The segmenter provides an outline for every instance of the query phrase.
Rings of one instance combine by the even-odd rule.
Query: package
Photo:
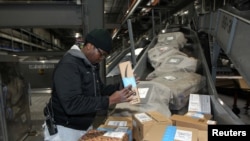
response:
[[[206,114],[211,114],[211,108],[210,97],[209,95],[199,94],[190,94],[189,99],[188,111],[198,112]]]
[[[169,109],[172,110],[179,110],[186,106],[188,103],[190,93],[196,93],[200,90],[205,87],[206,81],[205,77],[199,74],[191,72],[167,72],[151,80],[151,81],[159,83],[169,88],[171,92],[171,94],[170,92],[172,98],[169,104]]]
[[[168,125],[160,124],[150,127],[152,128],[147,132],[147,133],[143,139],[143,141],[197,141],[198,139],[198,131],[197,129],[184,127]]]
[[[129,141],[128,134],[127,136],[126,132],[109,131],[102,131],[94,129],[90,130],[77,141]]]
[[[132,129],[133,128],[132,117],[132,116],[123,117],[121,116],[109,116],[106,120],[104,124],[106,125],[113,126],[124,126],[128,127]]]
[[[150,111],[152,112],[140,113],[134,114],[133,118],[134,124],[134,138],[139,141],[143,140],[144,137],[152,126],[157,124],[172,125],[172,121],[167,117],[164,115],[160,113],[155,111]]]
[[[213,116],[214,115],[202,113],[200,112],[189,111],[183,116],[187,116],[195,118],[204,119],[211,120]]]
[[[172,45],[168,45],[161,43],[159,43],[155,45],[156,46],[148,50],[148,59],[150,63],[153,68],[157,68],[162,62],[165,58],[175,54],[178,54],[186,56],[186,54],[182,53],[179,49]]]
[[[167,33],[159,34],[158,37],[158,42],[164,42],[164,43],[173,45],[174,44],[179,46],[179,48],[183,47],[187,42],[187,40],[182,32],[170,32],[172,33]]]
[[[168,117],[172,116],[171,115],[171,113],[169,109],[169,103],[172,98],[171,95],[171,90],[167,87],[166,86],[156,82],[150,81],[140,81],[137,86],[138,88],[140,99],[140,103],[135,104],[131,104],[126,102],[117,104],[116,105],[114,109],[110,114],[110,115],[115,116],[131,116],[136,113],[146,112],[151,111],[157,111]]]
[[[161,75],[167,72],[179,71],[188,72],[196,72],[196,71],[198,67],[198,60],[196,58],[185,56],[187,55],[175,54],[174,54],[170,56],[166,56],[163,60],[162,58],[160,65],[159,66],[155,68],[156,69],[147,75],[146,80],[151,80],[151,79]]]
[[[137,87],[136,80],[134,76],[134,75],[131,62],[129,61],[124,61],[126,62],[119,63],[119,67],[124,87],[127,87],[128,85],[132,85],[132,91],[136,92],[135,93],[133,96],[133,100],[129,102],[132,104],[140,103],[140,99],[139,94]]]
[[[199,130],[198,133],[198,141],[208,141],[208,131]]]
[[[208,125],[215,125],[216,123],[216,121],[204,119],[197,118],[181,115],[177,115],[175,114],[170,117],[171,121],[172,119],[173,125],[177,126],[188,127],[207,131],[208,127]]]
[[[97,130],[102,131],[110,131],[123,132],[127,133],[128,137],[129,137],[129,141],[133,141],[133,139],[132,128],[127,126],[115,126],[102,124],[97,128]]]

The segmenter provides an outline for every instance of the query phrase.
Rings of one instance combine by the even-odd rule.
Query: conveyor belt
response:
[[[217,93],[209,71],[207,65],[206,60],[203,53],[197,36],[195,32],[191,30],[190,30],[188,35],[193,41],[194,51],[195,55],[201,62],[201,67],[199,71],[198,72],[206,77],[206,89],[203,93],[208,93],[211,97],[211,101],[212,111],[214,118],[219,124],[244,124],[232,111],[227,105],[223,104],[223,101],[219,98]],[[147,53],[145,50],[145,52],[137,63],[134,69],[135,74],[139,75],[142,80],[144,78],[141,76],[146,76],[145,71],[146,73],[149,67],[150,69],[150,67],[147,61]],[[147,49],[148,49],[154,46],[153,42],[157,39],[154,39]],[[188,31],[190,29],[184,29]],[[145,70],[143,71],[140,70]]]

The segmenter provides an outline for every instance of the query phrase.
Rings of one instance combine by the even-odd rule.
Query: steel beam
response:
[[[81,5],[73,4],[55,4],[57,3],[49,4],[44,3],[42,4],[33,4],[25,3],[23,4],[0,4],[0,28],[4,28],[31,27],[57,28],[64,28],[81,27],[83,24],[83,16],[82,7]]]

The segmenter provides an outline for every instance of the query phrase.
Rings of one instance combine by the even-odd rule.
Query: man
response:
[[[46,124],[44,124],[44,141],[76,141],[90,129],[95,116],[98,111],[108,110],[109,106],[119,103],[131,101],[133,92],[130,90],[132,86],[120,89],[120,85],[113,85],[105,86],[101,81],[99,74],[99,64],[110,52],[112,48],[112,38],[108,31],[103,29],[95,29],[86,35],[84,46],[81,49],[78,45],[74,45],[63,57],[59,62],[54,70],[53,79],[52,94],[49,102],[45,108]]]

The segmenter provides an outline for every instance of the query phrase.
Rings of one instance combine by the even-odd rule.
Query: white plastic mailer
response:
[[[179,48],[183,47],[187,42],[187,40],[182,32],[172,32],[170,33],[158,34],[158,42],[162,42],[168,44],[173,44],[178,45]]]
[[[176,55],[173,55],[166,57],[162,61],[160,65],[152,72],[147,75],[146,80],[150,80],[166,72],[180,71],[189,72],[196,72],[196,71],[198,67],[198,60],[196,58],[185,56],[187,55],[174,54]]]
[[[188,56],[186,54],[180,51],[179,50],[176,46],[164,44],[165,43],[157,43],[153,48],[149,49],[148,54],[148,58],[150,63],[153,68],[157,68],[165,58],[175,54],[179,54],[184,56]]]
[[[140,83],[138,85],[138,89],[140,97],[140,103],[135,104],[125,103],[120,103],[116,105],[111,115],[116,116],[131,116],[136,113],[140,112],[157,111],[169,117],[171,116],[171,113],[169,109],[169,104],[171,100],[172,99],[170,94],[171,92],[171,90],[167,87],[159,83],[151,81],[140,81]]]
[[[171,97],[173,97],[170,102],[169,106],[170,110],[179,110],[186,106],[188,102],[190,93],[196,93],[200,90],[205,87],[206,81],[205,77],[199,74],[191,72],[167,72],[151,80],[151,81],[159,83],[169,88],[171,92]]]

